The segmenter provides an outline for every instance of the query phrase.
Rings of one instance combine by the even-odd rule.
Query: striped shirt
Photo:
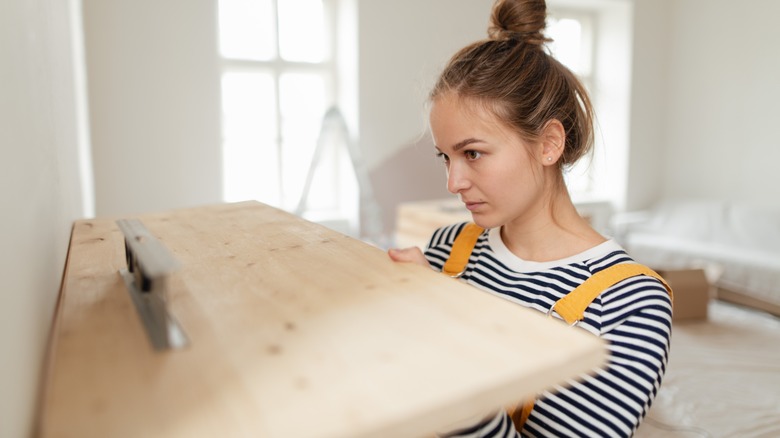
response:
[[[634,434],[659,389],[668,359],[671,330],[671,300],[664,286],[656,278],[637,276],[625,280],[602,292],[585,310],[585,319],[576,326],[608,341],[609,360],[606,366],[543,392],[538,397],[521,435],[535,437],[628,437]],[[534,262],[522,260],[510,252],[501,240],[499,227],[484,232],[479,238],[470,257],[466,270],[460,278],[470,284],[523,306],[546,312],[559,300],[596,272],[616,264],[634,262],[618,244],[610,240],[577,255],[553,262]],[[518,437],[506,411],[448,435],[454,437]],[[441,270],[449,256],[454,239],[466,223],[459,223],[438,229],[433,235],[425,252],[426,257],[434,268]]]

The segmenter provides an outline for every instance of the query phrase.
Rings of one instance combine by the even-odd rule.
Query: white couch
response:
[[[710,273],[720,299],[754,307],[780,315],[780,205],[762,205],[747,202],[716,200],[669,200],[660,203],[650,210],[616,215],[612,221],[612,233],[637,261],[658,269],[672,269],[703,268]]]

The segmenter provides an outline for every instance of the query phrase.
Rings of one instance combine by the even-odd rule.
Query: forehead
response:
[[[459,96],[453,93],[447,93],[436,98],[432,103],[429,117],[431,129],[434,139],[439,146],[446,146],[450,143],[458,142],[466,138],[475,138],[486,141],[500,139],[508,139],[517,140],[519,136],[514,130],[500,119],[485,102],[471,98]]]
[[[438,97],[432,101],[431,112],[432,119],[438,115],[443,115],[449,117],[454,117],[470,119],[475,119],[475,121],[489,121],[496,119],[496,115],[488,109],[489,105],[482,101],[473,98],[461,96],[455,93],[446,93]]]

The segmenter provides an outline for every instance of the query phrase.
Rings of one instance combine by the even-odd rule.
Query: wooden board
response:
[[[420,437],[469,415],[510,402],[598,365],[605,357],[603,341],[420,266],[393,263],[382,250],[259,203],[250,202],[181,210],[139,217],[183,265],[171,282],[170,309],[188,336],[191,345],[182,350],[156,352],[150,345],[119,272],[125,265],[123,237],[112,218],[76,221],[51,339],[38,431],[41,437],[201,437],[228,436],[267,437]]]

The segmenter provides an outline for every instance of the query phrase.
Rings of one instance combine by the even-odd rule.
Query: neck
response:
[[[508,249],[523,260],[543,262],[558,260],[580,253],[604,242],[606,239],[593,229],[588,222],[579,215],[567,191],[565,189],[541,203],[539,207],[525,216],[514,220],[502,226],[501,231],[501,237]]]

